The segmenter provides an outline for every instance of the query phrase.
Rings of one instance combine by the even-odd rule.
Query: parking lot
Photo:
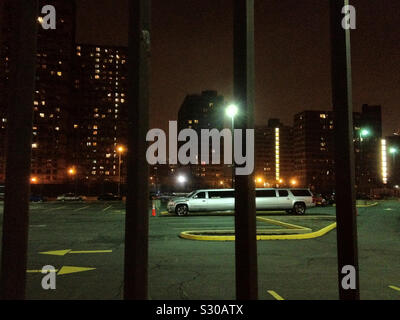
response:
[[[27,298],[32,299],[122,299],[124,246],[124,223],[125,211],[123,202],[105,202],[93,201],[68,203],[55,202],[35,203],[31,205],[27,284]],[[209,214],[181,217],[161,215],[162,209],[158,209],[156,217],[151,216],[151,208],[149,203],[149,210],[150,222],[149,251],[149,293],[151,299],[235,299],[234,241],[204,241],[184,239],[178,236],[184,231],[219,230],[227,234],[234,229],[234,219],[232,215]],[[303,299],[337,299],[336,229],[310,239],[272,240],[259,240],[258,245],[259,298],[267,300],[282,299],[292,300]],[[360,207],[358,219],[360,277],[361,299],[400,299],[400,245],[400,201],[383,201],[374,206]],[[335,207],[311,208],[305,216],[288,215],[280,212],[260,213],[257,222],[257,230],[276,230],[288,224],[310,229],[313,233],[335,222]],[[57,290],[43,290],[41,286],[42,275],[39,270],[46,265],[52,265],[57,271]],[[282,225],[271,223],[270,219],[285,223]]]

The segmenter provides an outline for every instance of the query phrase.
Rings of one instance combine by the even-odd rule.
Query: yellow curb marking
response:
[[[274,235],[262,235],[258,234],[256,237],[257,240],[295,240],[310,239],[320,237],[326,234],[332,230],[336,228],[337,224],[335,222],[317,231],[301,234],[296,234]],[[203,232],[199,231],[189,231],[181,232],[179,236],[185,239],[195,240],[212,241],[235,241],[235,235],[200,235],[203,233],[211,233],[215,234],[216,232],[212,230],[204,230]],[[261,233],[261,230],[257,230],[257,233]],[[221,231],[226,234],[228,231]],[[235,233],[232,229],[230,233]],[[269,232],[269,229],[264,231]]]

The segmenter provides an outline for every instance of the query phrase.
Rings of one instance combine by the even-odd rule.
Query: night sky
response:
[[[292,125],[294,114],[303,110],[331,110],[329,17],[328,0],[256,0],[256,124],[265,124],[270,117],[280,118],[285,124]],[[186,94],[197,93],[207,89],[218,90],[229,102],[232,97],[233,68],[232,49],[232,0],[153,0],[152,19],[152,72],[151,95],[151,127],[167,128],[168,120],[176,120],[178,110]],[[353,83],[353,102],[355,111],[359,111],[363,103],[383,105],[383,133],[387,135],[400,128],[400,31],[400,0],[354,0],[350,2],[357,8],[357,30],[352,31]],[[77,42],[83,43],[127,46],[128,0],[77,0]]]

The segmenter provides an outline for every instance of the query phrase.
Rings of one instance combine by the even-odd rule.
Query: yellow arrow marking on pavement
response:
[[[400,288],[395,286],[390,285],[390,286],[388,287],[392,289],[400,292]]]
[[[49,270],[45,270],[43,271],[50,272],[58,272],[57,275],[62,275],[75,273],[89,271],[94,270],[97,268],[83,267],[65,266],[64,266],[60,268],[62,269]],[[26,270],[27,273],[42,273],[42,270]]]
[[[111,250],[94,250],[78,251],[74,251],[70,249],[65,249],[67,250],[60,250],[43,252],[39,252],[39,254],[52,255],[63,256],[67,254],[83,254],[102,253],[110,253],[113,251]]]
[[[284,300],[284,298],[283,298],[274,291],[270,290],[268,290],[268,293],[273,296],[276,300]]]
[[[26,270],[27,273],[42,273],[42,270]],[[58,269],[53,270],[49,270],[45,269],[44,271],[47,273],[48,272],[58,272]]]
[[[58,271],[58,275],[61,275],[75,273],[88,271],[95,270],[95,268],[79,267],[67,266],[63,266],[59,272]]]

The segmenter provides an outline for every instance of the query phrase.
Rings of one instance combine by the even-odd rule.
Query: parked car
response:
[[[225,211],[234,209],[234,189],[205,189],[203,190],[195,190],[186,196],[174,198],[168,202],[167,206],[168,212],[175,212],[178,216],[186,215],[191,212],[196,211]],[[293,212],[299,215],[305,214],[307,208],[316,206],[313,202],[313,195],[309,189],[256,189],[256,210],[284,210],[288,212]]]
[[[314,202],[316,206],[326,206],[327,204],[327,200],[320,194],[314,194],[313,197],[313,202]]]
[[[110,193],[106,193],[108,194],[105,194],[98,196],[98,200],[103,201],[117,201],[122,200],[122,198],[121,196]]]
[[[40,195],[37,195],[33,194],[31,195],[30,196],[30,201],[33,202],[42,202],[47,201],[47,198]]]
[[[64,194],[57,197],[57,201],[83,201],[84,199],[84,197],[82,196],[78,196],[72,193],[66,193],[68,194]]]

